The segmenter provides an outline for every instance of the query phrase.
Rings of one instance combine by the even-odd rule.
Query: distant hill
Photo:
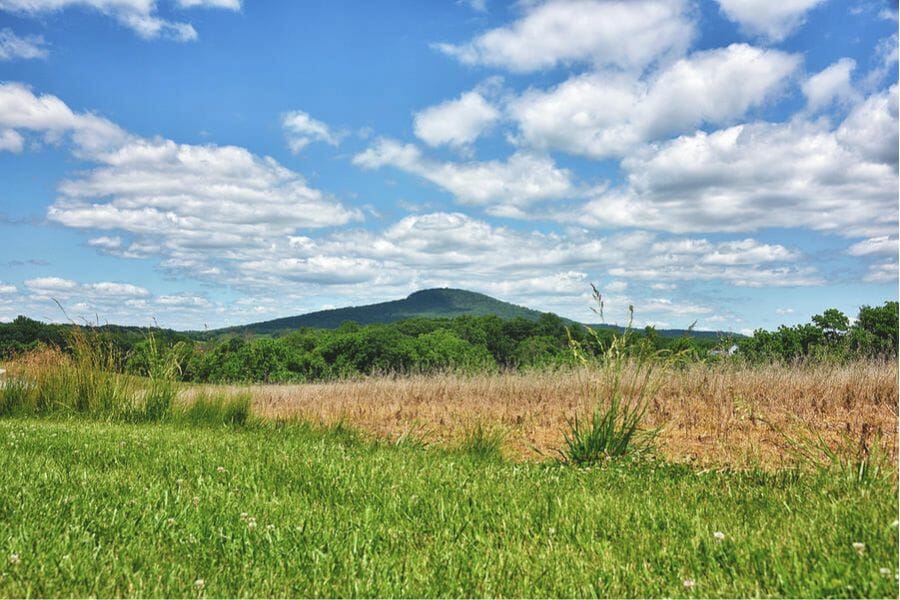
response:
[[[414,292],[404,299],[373,304],[318,311],[301,315],[204,332],[203,337],[234,333],[257,335],[276,335],[300,328],[314,328],[331,329],[339,327],[343,322],[353,321],[363,325],[394,322],[414,317],[429,318],[451,318],[465,315],[478,316],[495,315],[503,319],[513,319],[519,317],[529,320],[538,320],[543,312],[502,301],[483,294],[465,290],[448,288],[436,288]],[[666,337],[677,337],[689,332],[680,330],[658,330],[659,335]],[[690,334],[699,338],[719,337],[720,333],[695,331]],[[621,331],[621,327],[606,325],[592,325],[592,327],[615,329]]]
[[[542,313],[537,311],[498,300],[483,294],[464,290],[447,288],[436,288],[414,292],[404,299],[373,304],[318,311],[306,314],[211,331],[215,334],[236,332],[271,335],[304,327],[330,329],[339,327],[343,322],[353,321],[363,325],[394,322],[414,317],[431,318],[449,318],[466,315],[477,316],[495,315],[503,319],[523,318],[536,321]]]

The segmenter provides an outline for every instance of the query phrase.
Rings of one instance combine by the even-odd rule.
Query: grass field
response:
[[[785,434],[803,437],[821,433],[830,443],[857,442],[865,430],[869,444],[877,442],[894,460],[897,456],[898,364],[861,362],[842,365],[742,366],[692,364],[683,369],[666,372],[649,405],[644,424],[662,428],[659,440],[660,449],[670,461],[716,466],[780,468],[794,466],[794,456],[788,451]],[[504,433],[504,450],[511,459],[539,460],[555,455],[572,415],[587,413],[599,399],[610,397],[609,385],[600,369],[584,369],[474,375],[453,374],[395,378],[378,377],[355,381],[302,385],[237,387],[252,394],[256,413],[270,419],[299,418],[327,425],[343,422],[384,439],[396,439],[411,432],[431,442],[448,445],[458,443],[475,426],[491,427]]]
[[[488,456],[408,444],[397,447],[365,441],[344,428],[316,430],[306,426],[191,427],[174,424],[115,424],[73,420],[13,418],[0,420],[0,542],[0,596],[690,596],[897,597],[897,485],[893,476],[857,483],[831,473],[711,471],[663,463],[617,463],[586,469],[549,464],[515,463]]]

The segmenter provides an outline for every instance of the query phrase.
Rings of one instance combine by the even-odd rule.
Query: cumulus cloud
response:
[[[679,60],[644,80],[629,74],[606,72],[591,72],[570,78],[551,90],[530,90],[509,104],[511,117],[518,123],[523,141],[533,147],[555,149],[596,158],[620,157],[630,152],[640,143],[687,131],[705,123],[722,124],[736,120],[752,108],[762,105],[774,97],[801,62],[798,56],[775,50],[765,50],[742,44],[734,44],[728,47],[697,53]]]
[[[358,210],[348,209],[324,193],[308,186],[303,178],[271,158],[257,156],[242,147],[180,144],[161,138],[146,139],[128,133],[111,122],[95,115],[73,112],[62,100],[50,95],[37,96],[22,84],[0,84],[0,131],[27,131],[39,134],[47,141],[59,142],[70,136],[74,153],[95,166],[59,184],[59,196],[47,211],[49,220],[80,229],[124,232],[132,236],[128,245],[118,234],[93,238],[87,243],[110,253],[131,256],[165,254],[174,266],[190,264],[197,250],[222,253],[249,246],[266,247],[273,236],[289,236],[302,229],[344,224],[362,217]],[[199,272],[215,272],[215,265],[203,264]]]
[[[462,94],[459,98],[441,103],[427,108],[414,115],[414,131],[416,136],[430,146],[448,145],[459,148],[472,144],[481,134],[501,118],[501,112],[483,96],[482,91],[474,90]]]
[[[198,36],[196,31],[190,23],[168,21],[160,18],[157,14],[157,0],[0,0],[0,10],[20,14],[37,17],[75,7],[91,9],[114,19],[140,36],[145,39],[166,38],[184,42],[196,40]],[[236,10],[240,8],[240,0],[178,0],[178,4],[183,8],[204,7]]]
[[[857,102],[861,99],[859,92],[854,88],[850,80],[851,74],[856,66],[856,62],[849,58],[843,58],[813,76],[804,82],[802,88],[807,100],[807,106],[809,110],[814,111],[826,108],[835,102],[847,105]]]
[[[859,104],[835,131],[825,124],[796,120],[786,123],[750,123],[708,133],[700,131],[665,143],[652,144],[621,163],[628,176],[626,185],[599,193],[574,218],[592,226],[629,226],[679,232],[702,231],[748,231],[769,227],[801,227],[843,235],[872,237],[897,231],[897,86],[891,87]]]
[[[5,61],[17,59],[25,59],[44,58],[48,54],[44,40],[41,36],[30,36],[22,37],[18,36],[9,28],[0,29],[0,61]]]
[[[309,144],[315,142],[323,142],[336,147],[343,138],[343,134],[334,132],[323,122],[313,118],[307,113],[299,110],[286,113],[282,118],[282,123],[291,153],[298,154]]]
[[[76,151],[81,155],[89,155],[113,148],[127,142],[131,136],[116,125],[101,117],[88,113],[75,113],[57,97],[50,95],[36,95],[24,84],[14,82],[0,84],[0,132],[4,132],[0,137],[4,139],[11,131],[16,143],[5,147],[6,150],[20,151],[22,142],[21,131],[40,133],[44,141],[50,143],[59,143],[65,135],[71,135]],[[0,142],[0,150],[4,149],[4,145]]]
[[[863,279],[867,282],[874,283],[888,283],[898,280],[898,263],[895,261],[888,261],[871,265]]]
[[[808,12],[826,0],[718,0],[722,12],[730,20],[739,24],[744,31],[751,35],[760,36],[774,42],[781,41],[802,25]]]
[[[696,32],[685,2],[668,0],[553,0],[543,3],[525,3],[525,13],[511,25],[490,30],[470,41],[459,45],[443,43],[434,47],[465,64],[498,67],[517,72],[527,72],[575,63],[587,62],[595,65],[639,70],[656,61],[685,53]]]
[[[898,238],[885,235],[867,239],[854,244],[848,248],[847,253],[853,256],[863,256],[875,254],[884,254],[897,255],[898,251]]]
[[[442,161],[426,158],[414,144],[403,144],[394,140],[384,138],[353,158],[354,165],[369,169],[391,166],[418,176],[448,191],[464,204],[483,205],[525,206],[536,201],[569,197],[576,193],[569,170],[558,168],[548,156],[524,152],[517,152],[504,161],[499,160],[463,162]]]

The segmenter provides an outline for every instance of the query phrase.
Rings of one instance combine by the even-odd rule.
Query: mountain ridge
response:
[[[544,312],[500,300],[478,292],[454,288],[430,288],[414,292],[405,298],[365,305],[329,309],[241,325],[215,329],[204,333],[208,335],[217,335],[238,333],[256,335],[278,335],[301,328],[335,329],[348,320],[363,325],[390,323],[410,318],[452,318],[462,316],[484,316],[495,315],[503,319],[523,318],[534,321],[538,320]],[[656,332],[663,337],[678,337],[687,334],[700,338],[719,337],[723,335],[738,335],[731,332],[693,331],[686,329],[663,329]],[[587,324],[591,327],[623,331],[624,327],[604,324]],[[562,319],[568,323],[586,325],[567,319]]]

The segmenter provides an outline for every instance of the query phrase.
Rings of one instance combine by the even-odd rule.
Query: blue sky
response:
[[[0,0],[0,321],[20,315],[61,321],[58,299],[73,318],[183,328],[230,325],[331,307],[399,298],[424,287],[457,286],[577,319],[590,320],[590,281],[605,293],[607,320],[622,322],[633,303],[638,324],[741,331],[803,321],[830,306],[854,315],[859,306],[897,298],[898,209],[897,2],[817,0],[622,1],[598,0],[411,2],[256,2],[252,0]]]

